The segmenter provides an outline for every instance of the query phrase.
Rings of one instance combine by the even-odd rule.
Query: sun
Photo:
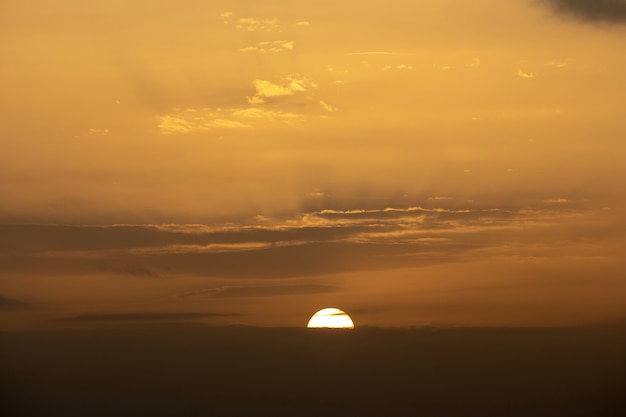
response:
[[[307,324],[307,328],[324,328],[347,329],[354,329],[354,324],[351,318],[342,310],[335,308],[325,308],[320,310],[313,315]]]

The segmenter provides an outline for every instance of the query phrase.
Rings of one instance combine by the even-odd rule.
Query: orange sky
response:
[[[185,319],[177,314],[203,314],[204,323],[305,326],[311,313],[329,305],[346,309],[357,325],[570,325],[626,318],[625,248],[626,64],[626,7],[616,2],[612,9],[583,0],[455,0],[374,2],[368,1],[149,1],[7,0],[0,5],[0,141],[0,329],[121,322],[124,314],[156,314],[154,321]]]

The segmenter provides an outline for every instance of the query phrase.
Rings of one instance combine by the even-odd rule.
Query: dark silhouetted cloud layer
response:
[[[119,322],[120,321],[160,321],[183,320],[203,318],[222,317],[236,316],[239,314],[231,313],[222,314],[218,313],[156,313],[152,314],[148,313],[122,313],[120,314],[89,314],[70,317],[63,319],[67,321],[98,322],[111,321]]]
[[[560,13],[566,14],[581,20],[592,22],[601,22],[626,24],[626,1],[622,0],[541,0],[541,1]]]

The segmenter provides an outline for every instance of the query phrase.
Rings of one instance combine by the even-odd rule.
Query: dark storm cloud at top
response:
[[[601,22],[619,24],[626,24],[626,0],[539,0],[541,3],[546,4],[559,13],[565,14],[587,22]]]

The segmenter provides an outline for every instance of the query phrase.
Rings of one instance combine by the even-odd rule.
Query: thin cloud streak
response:
[[[364,52],[356,52],[348,53],[348,55],[403,55],[403,53],[394,52],[382,51],[368,51]]]
[[[285,285],[263,286],[226,286],[196,290],[183,293],[177,295],[178,298],[199,297],[218,297],[229,298],[252,297],[268,297],[289,295],[331,293],[340,289],[336,286],[309,284],[303,284],[299,285]]]
[[[114,314],[86,314],[59,319],[63,321],[90,322],[122,322],[126,321],[130,322],[137,321],[161,321],[184,320],[204,318],[231,317],[240,315],[236,313],[118,313]]]

